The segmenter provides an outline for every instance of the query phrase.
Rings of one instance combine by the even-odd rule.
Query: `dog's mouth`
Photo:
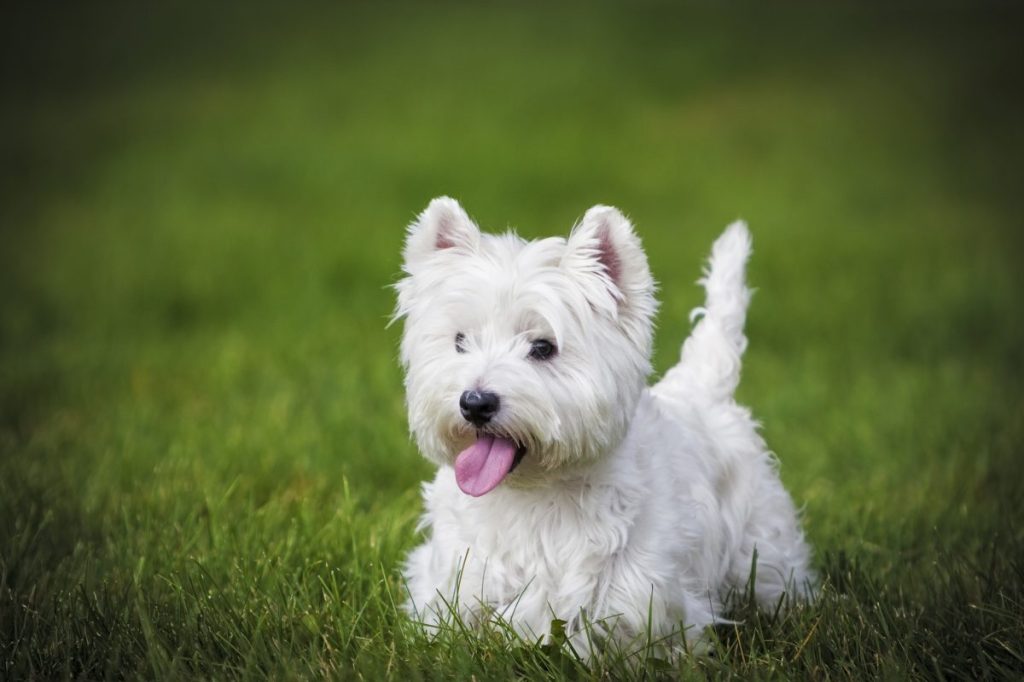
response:
[[[526,446],[521,444],[517,443],[517,447],[512,466],[509,470],[509,473],[512,473],[519,465],[526,454],[527,450]]]
[[[457,482],[462,492],[475,497],[479,497],[491,491],[520,464],[527,451],[526,446],[507,436],[477,431],[476,441],[458,455],[455,462],[455,473]]]

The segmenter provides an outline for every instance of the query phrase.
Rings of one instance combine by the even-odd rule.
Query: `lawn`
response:
[[[171,3],[157,7],[31,5],[8,11],[0,29],[4,101],[0,114],[0,678],[616,678],[635,675],[764,678],[1018,678],[1024,675],[1024,238],[1021,12],[1007,4],[902,8],[716,6],[360,3],[282,8],[260,5],[215,8]],[[408,437],[397,349],[400,326],[388,326],[405,224],[439,193],[457,196],[483,227],[534,237],[565,233],[592,203],[615,203],[633,218],[661,287],[655,373],[672,366],[701,292],[694,284],[712,238],[740,215],[754,232],[753,299],[741,400],[754,408],[803,514],[824,586],[816,606],[782,616],[739,609],[739,623],[709,635],[714,655],[668,661],[608,654],[585,665],[565,653],[493,632],[425,635],[401,616],[400,562],[417,540],[418,484],[432,473]]]

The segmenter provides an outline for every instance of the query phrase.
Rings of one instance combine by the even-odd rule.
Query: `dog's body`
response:
[[[727,594],[746,586],[756,559],[754,591],[760,603],[774,608],[784,596],[806,597],[814,580],[797,514],[748,410],[735,404],[748,294],[743,278],[751,240],[743,223],[733,224],[715,244],[705,280],[707,299],[702,318],[682,348],[681,361],[654,387],[646,388],[655,304],[646,258],[628,221],[615,208],[592,208],[568,238],[526,242],[513,235],[482,235],[455,201],[437,198],[409,229],[397,315],[406,319],[402,348],[411,428],[424,455],[440,465],[436,478],[424,486],[426,542],[411,553],[405,568],[412,613],[426,622],[438,622],[455,613],[471,624],[500,615],[528,638],[547,634],[554,618],[565,620],[568,633],[582,638],[584,622],[599,623],[597,630],[622,640],[646,634],[659,639],[685,628],[689,640],[722,617]]]

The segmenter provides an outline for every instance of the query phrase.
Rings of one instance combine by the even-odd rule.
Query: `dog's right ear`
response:
[[[476,224],[472,221],[458,202],[454,199],[442,196],[434,199],[409,227],[404,251],[405,271],[411,274],[418,264],[439,251],[449,249],[472,252],[476,250],[480,241],[480,231]]]

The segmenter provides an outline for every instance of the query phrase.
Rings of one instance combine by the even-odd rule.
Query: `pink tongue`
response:
[[[468,447],[457,456],[455,463],[455,472],[458,485],[463,492],[474,497],[482,496],[497,486],[509,472],[513,465],[517,448],[513,441],[489,435],[481,435],[474,444]]]

